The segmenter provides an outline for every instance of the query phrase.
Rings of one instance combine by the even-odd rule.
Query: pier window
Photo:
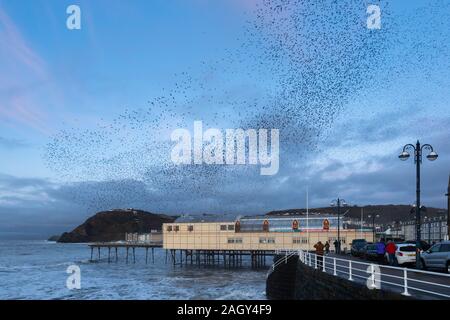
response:
[[[268,243],[272,244],[275,243],[275,238],[270,238],[263,237],[259,238],[259,243],[263,244],[267,244],[265,243],[270,244]]]
[[[222,231],[226,231],[227,229],[227,225],[220,225],[220,230]]]
[[[187,229],[190,233],[191,232],[194,230],[194,226],[192,225],[188,225]]]
[[[170,232],[172,231],[172,226],[167,226],[167,231]]]
[[[235,227],[234,229],[234,224],[229,224],[231,225],[228,225],[227,229],[230,231],[234,231]]]
[[[242,238],[228,238],[228,242],[229,244],[231,243],[242,244],[243,242]]]
[[[308,239],[305,237],[293,237],[293,244],[306,244],[308,243]]]
[[[177,232],[180,230],[178,225],[177,224],[174,228],[174,231]]]

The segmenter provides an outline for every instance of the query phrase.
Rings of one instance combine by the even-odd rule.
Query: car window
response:
[[[414,252],[416,251],[416,247],[414,246],[401,246],[399,249],[399,251],[404,252]]]
[[[450,252],[450,244],[441,244],[440,251],[441,252]]]
[[[433,246],[430,250],[432,252],[436,252],[440,251],[440,247],[441,245],[439,244],[437,244]]]

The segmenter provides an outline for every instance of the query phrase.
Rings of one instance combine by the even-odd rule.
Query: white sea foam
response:
[[[86,244],[57,244],[41,241],[20,241],[16,242],[8,241],[8,243],[0,243],[0,284],[0,299],[158,299],[265,299],[265,271],[254,271],[248,268],[231,269],[218,266],[213,267],[195,266],[174,266],[164,263],[165,257],[162,249],[155,250],[155,264],[149,263],[145,265],[145,254],[143,250],[136,250],[136,263],[125,263],[125,251],[119,249],[119,261],[108,263],[104,251],[100,262],[90,262],[90,251]],[[79,265],[81,273],[81,290],[70,290],[66,289],[67,267],[72,264]]]

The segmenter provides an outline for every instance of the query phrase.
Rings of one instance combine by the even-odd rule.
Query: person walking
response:
[[[397,248],[394,242],[393,241],[389,241],[385,248],[386,253],[388,254],[389,262],[390,265],[395,265],[395,253]]]
[[[322,266],[324,250],[324,246],[325,247],[321,241],[318,241],[314,246],[314,247],[316,251],[318,265],[321,269]]]
[[[329,241],[326,241],[325,245],[324,246],[325,250],[325,254],[326,254],[328,255],[330,251],[330,246]]]
[[[379,263],[381,264],[383,263],[386,250],[385,249],[385,245],[383,240],[380,240],[382,241],[376,243],[376,247],[378,259]]]
[[[333,244],[334,244],[335,249],[335,253],[339,253],[339,243],[337,239],[336,239]]]

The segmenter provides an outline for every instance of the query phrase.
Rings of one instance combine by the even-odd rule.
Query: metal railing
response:
[[[288,261],[290,257],[298,255],[298,251],[296,250],[291,250],[289,251],[283,251],[283,253],[285,253],[284,257],[283,257],[278,260],[273,264],[271,269],[274,270],[275,270],[276,267],[281,264],[287,264]],[[282,252],[277,250],[274,254],[278,255]]]
[[[275,254],[276,256],[285,254],[284,255],[284,257],[280,257],[277,261],[276,260],[268,271],[266,277],[268,277],[279,265],[283,264],[287,264],[288,260],[293,256],[295,256],[299,255],[299,251],[297,250],[275,250]]]
[[[441,273],[429,271],[382,265],[324,255],[323,256],[313,253],[301,250],[279,250],[275,253],[279,255],[284,253],[285,257],[281,258],[274,263],[270,271],[273,271],[279,265],[287,262],[290,257],[298,254],[300,262],[310,267],[352,281],[366,282],[369,289],[384,289],[401,293],[406,296],[411,296],[428,299],[431,298],[450,299],[450,274]]]

